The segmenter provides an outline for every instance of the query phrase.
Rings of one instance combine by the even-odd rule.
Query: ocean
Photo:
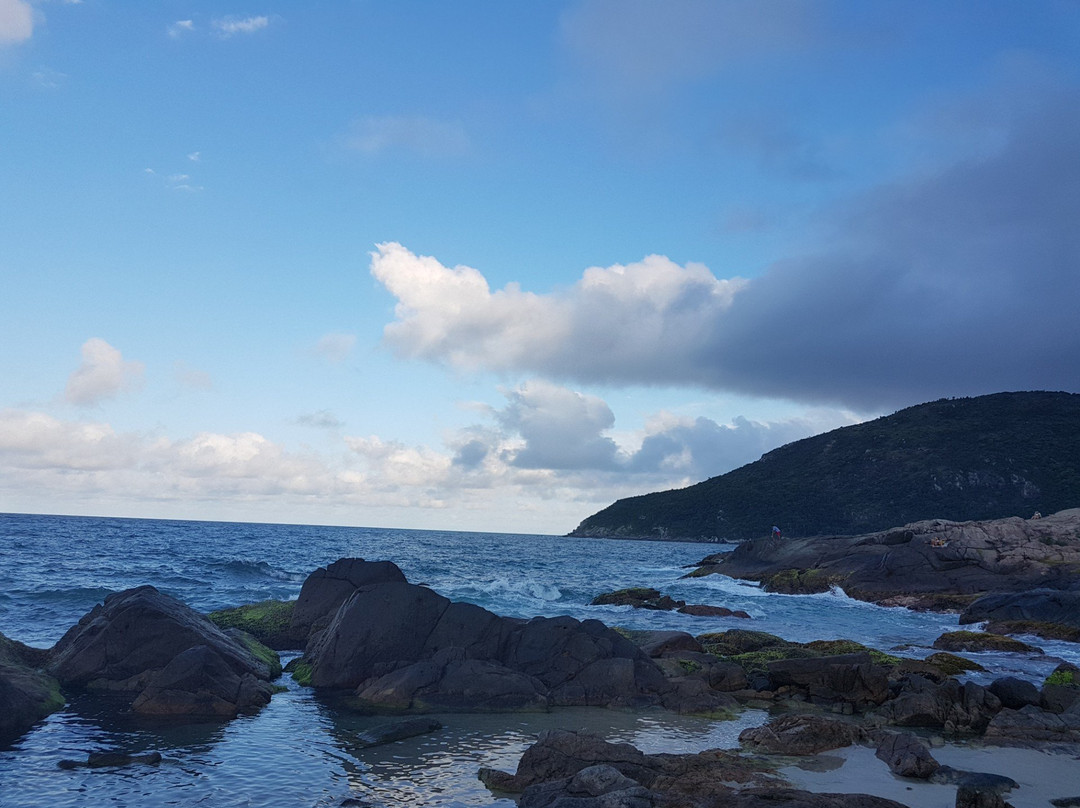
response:
[[[520,617],[569,615],[633,629],[679,629],[695,634],[747,627],[799,641],[842,638],[920,658],[941,633],[958,628],[956,616],[887,609],[852,600],[839,591],[809,597],[763,593],[757,586],[717,576],[684,580],[687,567],[724,545],[566,538],[550,536],[287,525],[0,514],[0,633],[30,645],[47,648],[109,593],[148,583],[204,612],[261,600],[295,598],[305,577],[316,568],[348,556],[396,562],[411,582],[422,583],[452,599],[474,603],[500,614]],[[114,713],[92,697],[78,697],[0,754],[0,806],[281,806],[394,805],[513,805],[494,798],[475,778],[481,765],[513,770],[522,751],[547,727],[589,728],[649,752],[681,752],[736,746],[740,730],[766,721],[764,711],[749,709],[735,721],[593,709],[568,709],[542,714],[436,716],[445,726],[439,733],[363,750],[351,740],[356,733],[386,720],[350,714],[284,677],[279,683],[288,688],[257,714],[225,723],[161,724]],[[651,586],[677,599],[747,611],[752,619],[718,618],[588,605],[597,594],[631,586]],[[1080,649],[1075,644],[1034,640],[1046,653],[1032,657],[1001,653],[971,655],[989,669],[982,680],[1010,674],[1039,682],[1062,658],[1080,664]],[[163,763],[112,769],[61,770],[56,763],[104,750],[162,753]]]

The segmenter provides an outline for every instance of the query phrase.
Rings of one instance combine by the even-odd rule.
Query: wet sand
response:
[[[956,769],[1005,775],[1019,783],[1019,787],[1003,794],[1005,800],[1017,808],[1048,808],[1050,799],[1080,796],[1080,749],[1067,753],[973,744],[967,745],[950,744],[930,750],[938,761]],[[783,768],[779,771],[799,788],[817,792],[865,793],[894,800],[913,808],[951,808],[955,803],[957,785],[939,785],[893,775],[883,761],[877,759],[871,747],[850,747],[829,752]],[[809,771],[809,767],[828,769],[823,771]]]

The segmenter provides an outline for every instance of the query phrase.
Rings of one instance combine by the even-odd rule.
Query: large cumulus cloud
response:
[[[814,243],[750,280],[719,278],[700,263],[680,266],[662,256],[650,256],[635,265],[588,269],[573,288],[547,294],[528,293],[515,285],[491,292],[481,272],[468,267],[444,268],[435,258],[415,256],[399,244],[381,244],[372,261],[372,272],[398,299],[397,320],[386,327],[385,339],[397,353],[463,367],[542,374],[553,379],[628,385],[672,384],[847,406],[870,412],[950,395],[973,395],[1008,389],[1080,389],[1080,329],[1076,325],[1072,302],[1080,298],[1080,103],[1072,92],[1014,125],[1001,149],[916,178],[871,190],[829,213]]]

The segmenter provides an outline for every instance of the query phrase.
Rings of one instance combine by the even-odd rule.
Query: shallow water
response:
[[[766,594],[756,586],[717,576],[684,580],[686,567],[716,549],[716,545],[572,539],[557,537],[352,528],[11,515],[0,515],[0,632],[38,647],[48,647],[107,593],[149,583],[203,611],[271,598],[293,598],[309,571],[345,556],[393,560],[409,578],[453,599],[472,602],[502,614],[523,617],[566,614],[636,629],[676,629],[699,633],[751,627],[795,640],[850,638],[883,649],[913,643],[904,653],[922,657],[937,635],[957,627],[956,617],[882,608],[852,600],[841,592],[805,597]],[[288,688],[259,713],[227,723],[178,726],[138,722],[114,715],[93,698],[81,698],[45,721],[0,755],[0,806],[81,805],[331,806],[351,796],[379,805],[490,805],[494,799],[475,778],[480,765],[513,770],[521,753],[542,729],[591,727],[612,740],[627,741],[650,753],[736,746],[739,730],[766,720],[764,714],[750,709],[735,722],[602,710],[563,710],[547,714],[442,716],[442,732],[372,749],[357,749],[349,737],[382,719],[357,716],[327,704],[285,678]],[[682,600],[747,610],[751,621],[587,605],[596,594],[630,586],[651,586]],[[996,675],[1006,672],[1040,681],[1061,657],[1080,662],[1075,645],[1042,643],[1048,656],[976,655]],[[156,766],[64,771],[56,766],[62,758],[85,760],[88,752],[113,749],[135,753],[158,750],[166,759]]]

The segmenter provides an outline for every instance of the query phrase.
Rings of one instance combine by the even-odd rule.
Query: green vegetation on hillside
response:
[[[583,521],[571,536],[742,540],[767,535],[772,524],[781,525],[786,536],[848,535],[881,530],[924,519],[941,518],[959,521],[1045,514],[1080,505],[1080,394],[1031,392],[998,394],[966,399],[945,399],[908,408],[884,417],[789,444],[764,455],[760,460],[688,488],[623,499]]]

